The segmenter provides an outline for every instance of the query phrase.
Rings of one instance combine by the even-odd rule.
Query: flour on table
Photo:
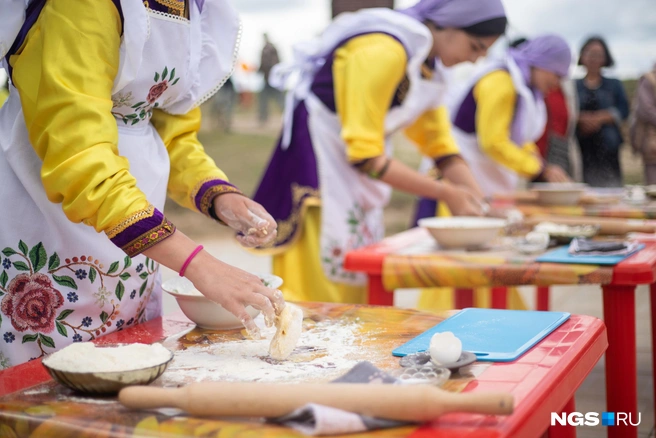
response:
[[[362,347],[356,342],[359,323],[353,322],[320,321],[303,332],[295,350],[286,361],[277,361],[269,357],[269,345],[276,328],[263,328],[262,317],[256,319],[266,339],[233,341],[203,346],[193,346],[175,353],[174,359],[161,379],[164,386],[170,386],[205,381],[259,381],[266,382],[294,380],[308,382],[328,381],[346,372],[362,359]]]
[[[159,365],[170,359],[172,353],[160,344],[147,345],[138,343],[113,347],[96,347],[93,343],[85,342],[83,343],[74,343],[54,353],[43,360],[44,364],[54,369],[66,372],[82,372],[86,373],[107,372],[121,372],[147,368]]]

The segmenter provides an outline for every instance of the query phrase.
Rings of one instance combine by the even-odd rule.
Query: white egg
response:
[[[460,358],[462,351],[462,342],[451,332],[435,333],[430,342],[429,352],[432,360],[440,364],[447,364],[456,362]]]

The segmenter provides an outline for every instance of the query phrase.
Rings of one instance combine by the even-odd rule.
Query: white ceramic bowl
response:
[[[586,190],[587,185],[578,183],[545,183],[543,184],[534,184],[531,189],[532,191],[537,193],[539,203],[547,205],[577,205]]]
[[[427,229],[441,247],[446,248],[461,248],[478,247],[483,246],[493,240],[507,224],[505,220],[496,218],[476,217],[432,217],[418,220],[419,226]]]
[[[200,293],[194,286],[192,282],[183,277],[176,277],[167,281],[162,284],[162,289],[174,297],[177,301],[183,313],[200,327],[215,330],[226,330],[239,328],[243,327],[241,321],[220,305],[211,301]],[[259,275],[258,275],[268,287],[276,289],[282,285],[283,281],[281,278],[273,275]],[[261,312],[257,309],[249,306],[245,309],[249,315],[254,318]]]

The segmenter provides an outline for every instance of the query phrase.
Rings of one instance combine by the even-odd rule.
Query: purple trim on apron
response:
[[[267,169],[253,198],[256,202],[261,203],[277,222],[288,220],[292,213],[301,206],[307,196],[294,200],[292,189],[293,185],[310,188],[315,190],[319,190],[319,181],[316,160],[308,126],[308,113],[305,103],[301,101],[294,110],[293,125],[291,139],[289,146],[285,151],[281,147],[281,138],[279,139]],[[289,236],[286,241],[276,242],[276,246],[283,245],[289,241],[296,233],[297,224],[293,224],[294,230]]]
[[[28,6],[26,10],[26,18],[15,40],[5,58],[7,62],[8,70],[8,74],[10,78],[12,77],[13,69],[9,61],[11,55],[16,54],[25,41],[29,32],[38,19],[45,5],[46,0],[33,0]],[[121,34],[123,33],[123,26],[124,18],[120,2],[120,0],[111,0],[116,7],[119,13],[122,27]]]
[[[393,35],[383,32],[366,32],[354,35],[342,41],[326,56],[324,64],[315,74],[311,88],[311,92],[316,95],[325,106],[333,112],[336,112],[336,107],[334,91],[333,71],[332,70],[335,52],[347,42],[354,38],[365,35],[374,34],[376,33],[390,36],[401,43],[401,41]],[[398,98],[398,90],[394,94],[390,108],[400,106],[402,102]]]

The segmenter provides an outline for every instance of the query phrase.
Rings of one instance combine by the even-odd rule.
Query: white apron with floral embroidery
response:
[[[0,110],[0,183],[2,187],[2,208],[0,212],[0,301],[0,369],[43,356],[76,341],[86,341],[161,315],[161,294],[158,265],[144,256],[128,257],[103,234],[96,233],[91,226],[69,222],[60,206],[47,200],[40,177],[41,162],[30,145],[17,90],[12,88],[8,101]],[[112,99],[119,135],[118,152],[128,159],[139,188],[156,208],[163,210],[169,174],[169,158],[164,144],[150,122],[151,110],[158,108],[173,114],[184,114],[207,99],[226,81],[233,69],[240,32],[240,23],[234,10],[223,0],[196,0],[190,7],[190,20],[149,11],[140,0],[122,0],[124,31],[121,47],[119,72],[115,80]]]
[[[304,100],[309,114],[308,125],[318,166],[322,208],[322,224],[320,241],[322,266],[327,277],[336,282],[357,285],[365,284],[365,275],[348,272],[343,269],[343,258],[348,251],[377,242],[384,237],[383,209],[389,202],[391,189],[388,185],[363,174],[349,164],[346,154],[346,146],[341,137],[341,124],[336,114],[331,111],[315,96],[309,90],[315,70],[320,67],[321,60],[341,42],[355,35],[374,32],[383,32],[394,36],[405,46],[408,56],[407,76],[410,82],[408,93],[400,106],[392,108],[388,113],[385,120],[386,152],[389,157],[392,153],[391,134],[415,121],[425,111],[440,105],[444,89],[443,72],[438,69],[432,80],[422,79],[421,68],[428,56],[432,45],[432,37],[429,30],[418,21],[405,15],[383,8],[374,8],[355,13],[343,14],[323,33],[321,39],[313,44],[306,44],[296,49],[297,58],[291,66],[281,65],[273,74],[278,84],[282,84],[291,72],[300,69],[301,76],[293,91],[288,94],[286,106],[285,132],[290,131],[290,109],[296,100]]]

